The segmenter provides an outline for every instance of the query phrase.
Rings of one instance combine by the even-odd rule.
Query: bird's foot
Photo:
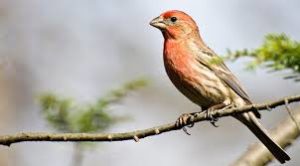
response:
[[[189,122],[193,120],[194,116],[194,114],[192,113],[185,113],[183,114],[177,119],[175,124],[178,128],[182,127],[183,131],[188,135],[192,135],[187,131],[187,128],[185,127],[192,128],[194,125],[194,123],[189,124],[191,125],[186,126]]]
[[[186,126],[188,122],[189,122],[194,118],[194,114],[189,113],[185,113],[181,115],[180,115],[176,122],[176,127],[179,127]],[[194,123],[192,123],[192,124],[187,127],[191,127],[189,128],[193,127]]]
[[[219,103],[221,104],[217,104],[212,106],[206,110],[205,109],[206,113],[206,117],[211,120],[210,121],[210,122],[214,127],[218,127],[218,125],[216,125],[216,123],[218,120],[218,118],[213,116],[212,113],[213,111],[219,109],[223,110],[224,108],[224,110],[229,108],[230,107],[231,109],[232,105],[230,104],[231,105],[226,105],[223,103]]]
[[[206,116],[210,121],[211,124],[215,127],[219,127],[216,123],[218,120],[218,118],[213,116],[211,113],[211,111],[214,111],[210,109],[209,109],[207,110],[206,111]]]

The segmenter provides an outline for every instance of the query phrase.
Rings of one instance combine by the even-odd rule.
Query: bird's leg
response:
[[[236,105],[232,104],[228,104],[230,105],[227,105],[224,107],[220,109],[222,111],[228,109],[230,109],[236,107]]]
[[[205,109],[206,113],[206,117],[210,119],[210,123],[215,127],[218,127],[218,125],[216,125],[216,123],[218,120],[218,118],[214,117],[213,116],[211,113],[213,111],[217,109],[222,109],[220,108],[224,109],[228,107],[229,106],[231,105],[226,106],[225,103],[219,103],[221,104],[217,104],[210,107],[206,110]]]

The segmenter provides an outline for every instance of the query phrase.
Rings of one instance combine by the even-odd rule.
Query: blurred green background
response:
[[[163,38],[159,31],[149,26],[150,20],[166,10],[177,9],[185,11],[195,19],[199,26],[202,35],[207,44],[219,54],[226,55],[227,49],[234,50],[252,49],[260,46],[266,34],[273,33],[284,33],[295,40],[300,40],[299,1],[295,0],[286,1],[274,0],[258,1],[240,1],[236,0],[224,1],[154,1],[150,0],[140,1],[136,0],[126,1],[98,1],[94,0],[80,1],[62,0],[42,1],[0,0],[0,113],[0,134],[7,134],[22,131],[40,131],[59,132],[44,117],[38,97],[45,92],[56,94],[63,99],[71,98],[79,105],[93,105],[112,90],[120,88],[127,82],[143,77],[150,81],[147,85],[127,94],[120,102],[112,104],[105,112],[114,117],[128,117],[128,119],[105,128],[107,132],[117,132],[145,128],[173,121],[182,113],[198,111],[198,107],[189,101],[175,89],[165,74],[162,58],[162,48]],[[167,165],[180,166],[213,165],[211,166],[227,165],[239,156],[249,145],[257,140],[244,126],[231,118],[222,118],[218,123],[221,127],[215,128],[208,123],[198,124],[190,130],[192,137],[178,131],[144,139],[137,143],[132,141],[109,143],[98,143],[91,145],[96,147],[82,151],[82,165],[127,165],[138,166]],[[292,72],[288,70],[270,73],[270,69],[260,68],[254,71],[245,70],[247,62],[252,62],[252,58],[243,58],[233,62],[227,62],[228,66],[238,77],[251,97],[256,102],[264,102],[299,93],[300,84],[291,79],[282,79]],[[71,165],[74,161],[74,143],[33,143],[13,144],[11,147],[0,147],[0,165],[6,166],[60,166]],[[286,111],[275,111],[271,112],[263,112],[262,124],[270,128],[287,115]],[[300,146],[297,142],[287,151],[293,159],[285,165],[296,166],[300,163],[298,156]],[[278,165],[276,161],[271,165]]]

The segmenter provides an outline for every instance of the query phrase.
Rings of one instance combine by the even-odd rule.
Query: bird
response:
[[[164,12],[150,22],[150,25],[160,30],[164,38],[163,51],[163,59],[166,72],[170,80],[181,93],[194,103],[201,107],[202,110],[206,110],[208,113],[213,110],[230,107],[240,107],[252,104],[250,97],[248,95],[237,78],[224,63],[222,58],[217,55],[212,49],[208,47],[201,37],[198,26],[192,17],[182,11],[176,10],[170,10],[165,12]],[[272,139],[263,127],[258,120],[260,117],[259,111],[255,110],[254,111],[236,114],[232,116],[241,122],[254,133],[254,134],[266,147],[280,163],[284,163],[290,159],[289,155],[275,142]],[[179,118],[179,122],[184,126],[187,120],[185,113]]]

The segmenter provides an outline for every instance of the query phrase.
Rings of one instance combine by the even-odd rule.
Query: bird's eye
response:
[[[177,18],[176,17],[172,17],[170,18],[171,22],[175,23],[177,20]]]

